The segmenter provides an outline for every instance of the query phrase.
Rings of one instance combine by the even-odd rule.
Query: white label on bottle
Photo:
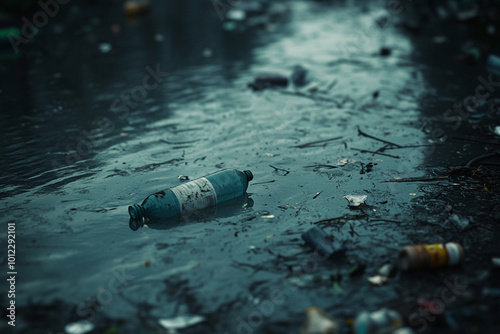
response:
[[[449,256],[448,265],[451,266],[457,265],[460,261],[461,259],[460,255],[460,251],[456,244],[454,243],[447,243],[445,246]]]
[[[216,193],[212,184],[204,177],[197,179],[175,187],[170,190],[174,193],[178,200],[182,214],[212,206],[216,204]]]

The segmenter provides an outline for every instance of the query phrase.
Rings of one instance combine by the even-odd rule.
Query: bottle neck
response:
[[[247,181],[250,182],[252,179],[253,181],[253,173],[252,175],[251,171],[247,170],[244,170],[243,172],[246,176],[247,177]]]
[[[134,204],[136,205],[129,206],[128,210],[130,215],[131,219],[138,220],[144,218],[145,212],[145,210],[143,206],[138,204]]]

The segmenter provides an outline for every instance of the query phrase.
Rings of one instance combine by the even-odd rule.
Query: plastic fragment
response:
[[[368,278],[368,280],[372,285],[377,286],[381,286],[386,284],[387,282],[387,277],[379,275],[375,275]]]
[[[337,251],[341,249],[340,243],[334,243],[323,230],[317,227],[315,227],[302,234],[302,239],[309,245],[315,249],[319,254],[328,258]]]
[[[195,315],[186,315],[182,316],[178,316],[173,318],[164,319],[159,319],[159,324],[166,329],[180,329],[189,327],[205,321],[207,319],[203,316]]]
[[[355,207],[359,206],[367,199],[367,195],[347,195],[343,197],[343,198],[347,199],[349,203],[349,206],[355,206]]]
[[[100,52],[103,53],[107,53],[111,51],[112,49],[112,48],[111,44],[103,42],[104,43],[99,43],[98,47]]]
[[[90,322],[86,320],[82,320],[80,321],[68,324],[65,327],[65,332],[68,334],[84,334],[89,332],[93,330],[94,329],[94,325]]]
[[[322,310],[316,307],[309,307],[306,312],[306,321],[302,329],[301,334],[330,334],[338,332],[338,326],[336,322],[325,314]]]
[[[500,136],[500,126],[496,126],[494,129],[494,133],[499,136]]]
[[[500,268],[500,258],[492,258],[492,263],[495,268]]]

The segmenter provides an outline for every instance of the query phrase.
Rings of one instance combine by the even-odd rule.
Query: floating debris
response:
[[[356,318],[354,324],[354,334],[379,333],[392,333],[395,329],[400,328],[403,324],[403,320],[400,314],[393,310],[383,308],[379,310],[371,313],[365,311],[361,312]]]
[[[496,126],[494,129],[494,133],[499,136],[500,136],[500,126]]]
[[[442,243],[421,245],[409,246],[404,247],[400,250],[398,259],[399,261],[399,266],[401,270],[405,270],[422,269],[442,267],[458,265],[464,258],[464,252],[462,247],[457,243],[448,242],[450,243]]]
[[[350,206],[356,207],[359,206],[367,199],[367,195],[347,195],[342,198],[348,199],[349,205]]]
[[[166,329],[181,329],[189,327],[205,321],[207,319],[203,316],[197,315],[186,315],[182,316],[178,316],[174,318],[165,319],[161,319],[159,320],[159,324]]]
[[[65,332],[68,334],[84,334],[89,332],[93,330],[94,329],[94,325],[90,322],[86,320],[82,320],[77,322],[71,323],[65,326]]]
[[[332,334],[338,332],[338,326],[336,322],[325,314],[322,310],[316,307],[311,307],[306,310],[306,321],[302,329],[301,334]]]
[[[302,235],[302,239],[316,251],[314,252],[318,252],[319,254],[328,258],[337,251],[341,250],[342,246],[340,243],[334,243],[331,237],[329,237],[321,228],[315,227],[310,229]]]
[[[107,53],[111,51],[112,49],[112,45],[108,43],[103,42],[98,44],[98,48],[101,53]]]
[[[288,87],[288,78],[280,74],[272,73],[264,73],[256,76],[253,82],[248,84],[248,87],[252,88],[255,91],[259,91],[267,88],[276,87]]]
[[[380,275],[376,275],[368,278],[368,280],[372,285],[379,286],[385,285],[387,282],[387,277]]]
[[[186,181],[190,179],[189,176],[183,175],[179,175],[178,178],[180,181]]]

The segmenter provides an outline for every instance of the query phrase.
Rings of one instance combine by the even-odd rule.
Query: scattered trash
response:
[[[182,316],[178,316],[173,318],[165,319],[159,319],[159,324],[166,329],[169,330],[181,329],[189,327],[205,321],[207,319],[203,316],[195,315],[186,315]]]
[[[442,267],[458,265],[459,263],[463,261],[464,255],[463,247],[457,243],[448,242],[450,243],[442,243],[408,246],[404,247],[400,250],[398,259],[399,261],[399,266],[401,270],[407,270],[422,269]]]
[[[347,195],[343,197],[343,198],[347,199],[349,203],[349,206],[356,207],[360,206],[367,198],[367,195]]]
[[[331,318],[326,315],[322,310],[316,307],[311,307],[306,310],[306,321],[302,328],[301,334],[332,334],[338,332],[338,326],[336,322]]]
[[[261,218],[266,219],[272,219],[276,217],[273,215],[262,215]]]
[[[379,286],[385,285],[387,282],[387,277],[380,275],[376,275],[368,278],[368,280],[372,285]]]
[[[500,136],[500,126],[496,126],[494,129],[494,133],[499,136]]]
[[[151,260],[147,259],[145,261],[145,266],[148,267],[150,266],[150,261]]]
[[[180,181],[185,181],[189,180],[189,176],[183,175],[179,175],[178,178]]]
[[[470,222],[469,221],[467,218],[462,217],[457,214],[451,214],[448,219],[448,223],[449,222],[457,227],[458,229],[463,230],[467,227],[468,227]]]
[[[299,87],[304,86],[307,82],[307,76],[308,72],[305,68],[300,65],[296,65],[293,67],[293,71],[291,75],[291,80],[293,84],[297,87]]]
[[[378,271],[378,274],[385,277],[393,277],[396,275],[397,271],[397,267],[390,263],[386,263],[388,264],[384,264]]]
[[[231,9],[233,10],[229,10],[226,14],[226,18],[230,20],[237,21],[241,21],[245,19],[246,17],[246,12],[242,10],[236,9]]]
[[[492,263],[495,268],[500,268],[500,258],[492,258]]]
[[[317,192],[313,197],[313,199],[315,199],[323,192],[321,191]]]
[[[360,313],[356,318],[354,324],[354,334],[383,334],[390,333],[396,329],[400,328],[402,326],[403,322],[401,315],[397,312],[393,310],[383,308],[379,310],[371,313],[365,311]]]
[[[98,48],[101,53],[107,53],[111,51],[112,49],[112,48],[111,44],[103,42],[98,44]]]
[[[130,0],[125,2],[123,6],[126,16],[133,18],[137,17],[146,13],[150,10],[150,5],[149,1],[142,1]]]
[[[382,47],[380,50],[380,55],[383,56],[387,56],[391,55],[392,50],[386,47]]]
[[[319,254],[328,258],[337,251],[341,250],[342,246],[340,243],[334,243],[331,237],[330,237],[321,229],[317,227],[313,227],[302,235],[302,239],[309,245],[316,250]]]
[[[64,331],[68,334],[84,334],[89,332],[93,330],[94,329],[94,325],[90,322],[86,320],[82,320],[77,322],[71,323],[66,325]]]
[[[216,205],[218,203],[224,202],[237,197],[243,195],[247,189],[249,181],[253,179],[252,173],[248,170],[243,172],[233,169],[227,169],[208,175],[156,193],[149,196],[140,204],[129,206],[128,210],[132,220],[153,219],[163,219],[181,215],[190,212]]]
[[[288,78],[279,74],[267,73],[263,73],[265,74],[260,74],[255,77],[254,82],[248,84],[248,87],[252,88],[254,91],[258,91],[273,87],[288,87]]]

